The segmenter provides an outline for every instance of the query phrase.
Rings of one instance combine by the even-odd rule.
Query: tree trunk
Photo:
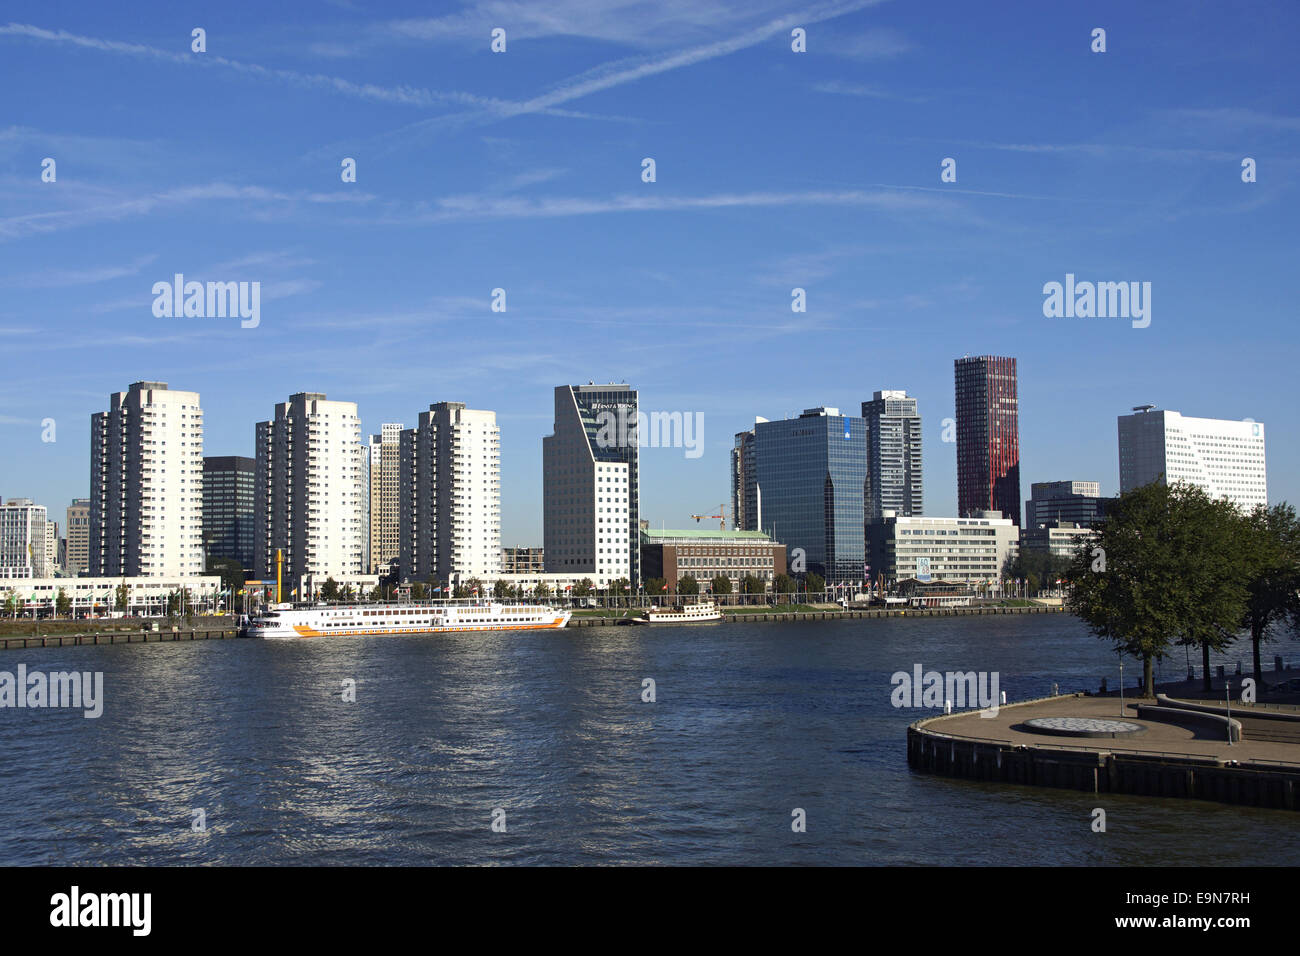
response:
[[[1203,690],[1207,692],[1211,691],[1211,677],[1210,648],[1208,642],[1202,642],[1202,649],[1203,679],[1202,684]]]
[[[1264,629],[1258,621],[1252,621],[1252,629],[1253,671],[1257,692],[1263,688],[1261,660],[1261,646]]]
[[[1144,696],[1150,698],[1154,698],[1154,676],[1152,656],[1148,653],[1143,655],[1143,678]]]

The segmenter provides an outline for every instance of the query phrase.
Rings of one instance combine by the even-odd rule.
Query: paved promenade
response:
[[[1125,699],[1123,719],[1138,723],[1147,728],[1147,732],[1139,736],[1094,738],[1049,735],[1018,730],[1016,726],[1031,718],[1052,717],[1121,718],[1119,697],[1063,697],[1002,707],[995,717],[985,718],[974,712],[956,714],[929,721],[924,725],[927,732],[960,738],[993,740],[1014,745],[1042,748],[1065,748],[1099,752],[1153,752],[1241,761],[1282,762],[1300,763],[1300,745],[1265,741],[1251,741],[1247,730],[1245,739],[1230,746],[1225,739],[1216,739],[1213,728],[1193,728],[1152,720],[1149,711],[1139,719],[1135,703],[1154,704],[1154,701]],[[1234,707],[1233,716],[1250,716],[1250,709],[1244,708],[1240,715]]]

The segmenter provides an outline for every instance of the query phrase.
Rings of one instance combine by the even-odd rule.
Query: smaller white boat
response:
[[[628,619],[635,624],[686,624],[716,622],[723,618],[723,614],[713,602],[692,604],[680,604],[664,607],[650,607],[643,616]]]

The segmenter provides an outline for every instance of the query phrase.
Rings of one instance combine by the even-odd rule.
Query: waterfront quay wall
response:
[[[1124,751],[1052,743],[1043,745],[1014,744],[1009,741],[946,735],[928,726],[944,718],[940,715],[912,723],[907,730],[907,760],[914,771],[970,780],[1081,791],[1089,793],[1188,798],[1273,809],[1300,810],[1300,764],[1232,760],[1166,752]],[[1024,706],[1039,701],[1025,701],[1000,708]]]
[[[0,636],[0,649],[22,649],[26,648],[139,643],[156,643],[178,641],[220,640],[238,638],[238,628],[207,628],[172,631],[107,631],[83,634],[66,634],[15,636]]]
[[[885,609],[887,608],[814,611],[762,612],[725,612],[723,621],[742,622],[832,620],[897,617],[919,618],[1003,614],[1058,614],[1067,613],[1063,607],[1056,606],[1004,607],[975,607]],[[590,627],[618,625],[624,618],[612,617],[575,617],[570,620],[568,627]]]

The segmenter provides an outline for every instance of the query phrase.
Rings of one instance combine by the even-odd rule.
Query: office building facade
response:
[[[638,394],[626,384],[586,384],[555,388],[553,434],[543,438],[544,546],[547,573],[589,576],[599,589],[623,577],[636,589],[641,585],[639,535],[639,461]]]
[[[66,510],[64,565],[67,573],[73,576],[89,572],[90,498],[74,499]]]
[[[901,390],[883,390],[875,392],[871,401],[862,403],[861,410],[867,425],[868,484],[866,506],[868,523],[880,522],[887,511],[900,516],[919,516],[923,513],[922,446],[921,420],[916,400]]]
[[[1054,481],[1050,482],[1036,482],[1031,485],[1031,497],[1025,502],[1025,529],[1053,522],[1069,522],[1080,527],[1090,527],[1104,517],[1115,499],[1100,497],[1100,483],[1091,481]]]
[[[463,403],[444,402],[431,405],[428,411],[420,413],[416,428],[402,430],[399,439],[399,495],[400,515],[399,562],[401,578],[414,582],[435,581],[452,587],[473,578],[486,579],[501,574],[500,517],[500,435],[494,411],[468,409]]]
[[[197,392],[173,390],[164,382],[136,382],[126,391],[110,395],[110,410],[92,415],[88,563],[90,575],[138,577],[199,575],[203,573],[203,414]]]
[[[1133,414],[1118,416],[1120,487],[1123,493],[1157,480],[1169,483],[1180,481],[1202,488],[1213,499],[1224,497],[1246,511],[1267,503],[1265,427],[1261,422],[1186,417],[1175,411],[1160,410],[1150,405],[1134,407]]]
[[[876,574],[883,578],[887,587],[908,579],[978,586],[996,586],[1002,581],[1004,565],[1019,552],[1019,528],[1009,519],[994,511],[965,517],[905,517],[889,515],[870,529]]]
[[[861,582],[866,574],[865,511],[867,476],[867,423],[862,417],[842,416],[836,408],[820,407],[804,411],[798,418],[756,423],[755,428],[755,454],[758,491],[762,500],[763,531],[784,542],[790,550],[790,567],[795,574],[804,571],[819,573],[831,584]]]
[[[238,561],[243,569],[251,574],[255,566],[256,546],[255,492],[256,486],[256,459],[243,456],[206,456],[204,460],[204,536],[207,559],[222,558]]]
[[[786,547],[762,532],[737,530],[666,530],[644,529],[639,533],[643,573],[646,579],[664,578],[670,592],[675,592],[681,577],[694,577],[701,593],[711,592],[713,579],[723,575],[731,581],[731,593],[741,593],[741,583],[747,575],[757,578],[770,590],[775,576],[786,573]]]
[[[736,434],[731,454],[731,494],[732,522],[734,530],[751,531],[761,530],[762,521],[761,508],[761,496],[758,489],[755,453],[755,433],[753,428]],[[756,417],[755,424],[768,421],[764,418]]]
[[[1018,434],[1017,359],[991,356],[955,359],[955,375],[958,513],[962,516],[992,510],[1000,511],[1018,526],[1020,522],[1020,470]]]
[[[47,539],[49,525],[46,507],[26,498],[12,498],[0,505],[0,579],[34,579],[52,576],[53,572],[48,556]]]

